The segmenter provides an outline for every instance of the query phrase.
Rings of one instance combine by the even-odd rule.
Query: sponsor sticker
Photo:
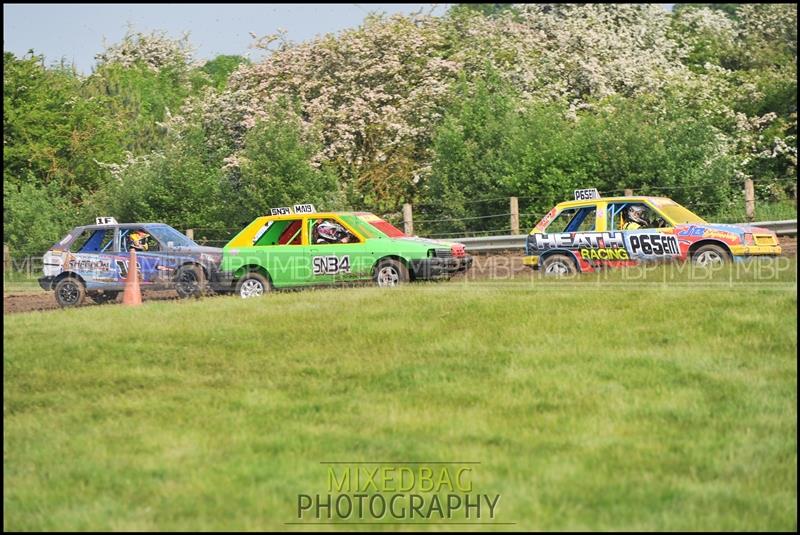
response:
[[[625,248],[625,240],[622,232],[586,232],[584,233],[562,233],[540,234],[532,235],[533,248],[541,251],[545,251],[553,249],[587,249],[610,248]]]
[[[555,207],[549,211],[541,220],[536,226],[535,229],[544,230],[554,218],[556,214],[556,209]]]
[[[739,240],[739,236],[735,233],[724,230],[722,230],[693,225],[679,231],[677,235],[688,237],[699,237],[719,239],[726,241],[735,242]]]
[[[303,204],[294,204],[293,207],[279,207],[270,209],[270,214],[274,216],[276,215],[309,214],[316,212],[314,205],[309,203]]]
[[[104,272],[111,271],[111,260],[95,255],[80,254],[70,257],[68,264],[69,269],[78,272]]]
[[[627,250],[620,248],[599,248],[597,249],[580,249],[579,252],[581,259],[588,261],[595,260],[630,260]]]
[[[294,212],[297,214],[306,214],[315,213],[315,209],[313,204],[294,204]]]
[[[574,190],[574,200],[587,200],[596,199],[600,198],[599,191],[595,188],[588,188],[584,189],[578,189]]]
[[[350,260],[349,255],[338,257],[334,255],[330,255],[326,256],[317,256],[313,257],[313,271],[314,275],[332,275],[340,273],[350,273]]]
[[[659,233],[637,233],[628,236],[628,248],[632,256],[662,257],[680,256],[680,251],[677,236]]]

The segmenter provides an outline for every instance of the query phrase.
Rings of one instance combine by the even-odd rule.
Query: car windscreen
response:
[[[365,238],[369,239],[382,236],[375,228],[374,228],[359,217],[353,215],[348,214],[340,216],[342,220],[352,227]]]
[[[370,226],[375,228],[385,235],[391,238],[397,238],[405,236],[404,232],[395,227],[390,223],[371,213],[359,213],[357,219],[364,222]]]
[[[193,241],[173,228],[166,225],[153,225],[147,227],[147,231],[162,244],[168,247],[198,247],[198,245]]]
[[[706,221],[686,208],[676,203],[663,203],[658,206],[661,212],[676,224],[694,223],[695,224],[705,224]]]

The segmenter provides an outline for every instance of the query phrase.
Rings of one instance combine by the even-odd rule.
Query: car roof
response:
[[[330,211],[326,212],[318,212],[299,214],[266,215],[259,216],[254,220],[276,220],[295,219],[300,217],[311,218],[323,218],[337,216],[354,216],[375,215],[370,212],[360,211]]]
[[[672,199],[666,197],[650,196],[617,196],[613,197],[603,197],[592,199],[565,201],[557,204],[557,207],[566,208],[596,204],[600,202],[635,202],[648,201],[658,203],[663,203],[667,202],[674,203]]]
[[[165,223],[127,223],[105,224],[97,225],[99,224],[90,225],[86,225],[75,227],[77,231],[78,230],[93,230],[115,228],[131,228],[153,226],[170,226]]]

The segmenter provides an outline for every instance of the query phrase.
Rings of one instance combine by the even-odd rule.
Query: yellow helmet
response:
[[[129,236],[131,243],[134,248],[146,251],[149,247],[147,241],[146,241],[150,234],[142,231],[134,231],[129,234]]]

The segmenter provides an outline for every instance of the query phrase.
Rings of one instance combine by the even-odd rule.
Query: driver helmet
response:
[[[324,242],[333,243],[337,242],[347,234],[346,230],[339,224],[329,220],[325,220],[318,225],[316,229],[318,237],[318,242]]]
[[[130,233],[129,237],[132,247],[137,250],[143,251],[147,251],[149,247],[147,241],[149,234],[143,231],[135,231]]]
[[[648,223],[644,216],[645,214],[645,208],[641,206],[637,205],[633,205],[627,208],[626,217],[627,221],[632,221],[641,225],[648,225]]]

